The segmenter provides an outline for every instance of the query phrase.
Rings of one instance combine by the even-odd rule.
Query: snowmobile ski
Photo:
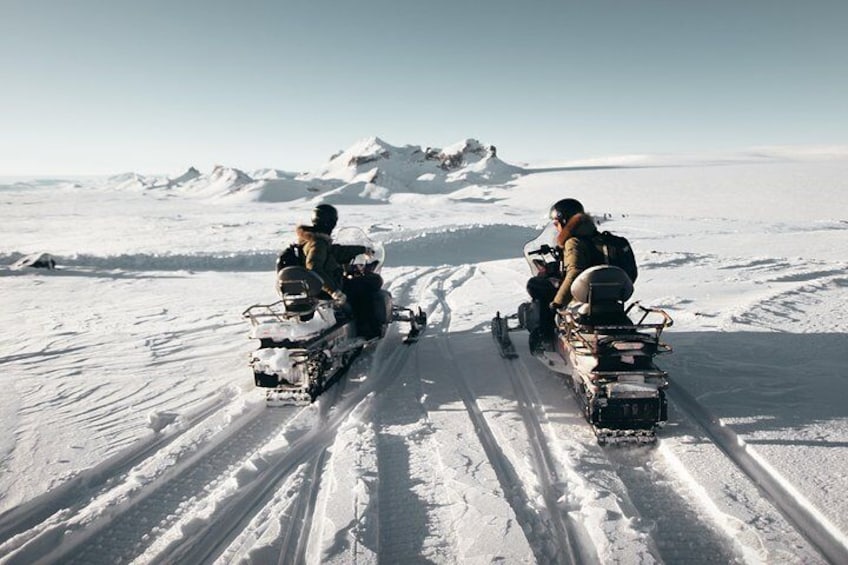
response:
[[[508,359],[513,359],[519,356],[509,336],[509,327],[507,318],[501,316],[499,310],[492,320],[491,327],[492,336],[498,348],[501,357]]]
[[[426,326],[426,313],[419,307],[416,313],[411,308],[403,307],[393,306],[392,311],[392,321],[397,321],[406,322],[411,325],[409,330],[403,339],[403,343],[408,344],[413,344],[417,341],[421,333]]]

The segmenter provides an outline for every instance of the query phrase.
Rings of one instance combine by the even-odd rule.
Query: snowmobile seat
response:
[[[296,266],[282,268],[277,274],[278,291],[282,298],[286,311],[293,314],[306,315],[314,311],[318,304],[319,297],[322,291],[323,283],[319,276],[303,267]]]
[[[583,326],[633,326],[632,322],[625,312],[625,302],[633,295],[633,285],[626,273],[620,268],[613,266],[602,265],[589,268],[584,271],[576,278],[571,287],[572,295],[577,303],[569,308],[576,324]]]

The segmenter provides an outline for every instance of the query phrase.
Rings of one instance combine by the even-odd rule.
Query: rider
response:
[[[543,306],[540,312],[539,328],[531,333],[530,340],[531,349],[538,349],[543,342],[551,340],[554,336],[554,314],[561,308],[568,305],[572,298],[571,285],[582,271],[599,263],[598,254],[590,240],[597,232],[593,218],[585,212],[583,205],[577,199],[567,198],[556,202],[550,209],[550,217],[556,229],[556,246],[559,253],[559,282],[544,275],[533,276],[527,283],[527,292]]]
[[[333,244],[331,234],[338,221],[338,212],[334,206],[327,204],[320,204],[313,209],[312,226],[299,225],[296,230],[298,242],[302,246],[305,259],[305,267],[319,276],[323,283],[322,288],[335,302],[339,306],[343,306],[348,299],[342,290],[343,272],[342,264],[348,262],[357,255],[369,252],[368,248],[358,245],[339,245]]]
[[[574,199],[563,199],[553,205],[550,212],[550,216],[557,231],[557,248],[561,250],[561,267],[562,281],[556,294],[549,305],[550,309],[554,311],[568,305],[572,301],[571,285],[580,273],[589,268],[603,262],[591,240],[598,232],[593,218],[585,212],[581,203]]]
[[[305,267],[319,276],[323,282],[322,290],[334,300],[336,306],[354,317],[356,322],[357,334],[367,339],[380,336],[382,324],[387,323],[383,298],[379,295],[383,282],[379,274],[365,270],[353,276],[345,277],[342,265],[348,263],[358,255],[362,254],[374,256],[374,249],[360,245],[341,245],[332,243],[331,234],[338,221],[338,213],[335,207],[328,204],[320,204],[313,209],[312,226],[297,226],[298,243],[302,245],[305,259]]]

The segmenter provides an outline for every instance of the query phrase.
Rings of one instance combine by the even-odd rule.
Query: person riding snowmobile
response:
[[[557,230],[557,246],[561,251],[561,273],[563,277],[558,290],[549,306],[554,311],[568,305],[572,301],[571,285],[580,273],[593,266],[603,264],[603,258],[599,256],[597,250],[591,240],[598,232],[593,218],[585,212],[581,203],[573,199],[565,199],[557,202],[551,209],[551,217]]]
[[[341,265],[348,263],[358,255],[373,255],[373,249],[360,245],[342,245],[333,243],[331,235],[338,221],[338,214],[336,208],[328,204],[320,204],[313,211],[312,226],[297,226],[298,243],[302,245],[305,261],[305,267],[320,277],[323,283],[322,290],[332,298],[337,306],[356,320],[357,332],[360,336],[368,339],[379,336],[387,319],[383,300],[379,296],[383,283],[382,277],[374,272],[364,271],[354,276],[346,276]]]
[[[313,209],[312,226],[301,225],[297,226],[296,231],[298,242],[302,247],[305,259],[305,267],[319,276],[322,282],[322,290],[328,294],[340,306],[346,302],[347,298],[342,289],[343,271],[341,264],[349,261],[357,255],[368,252],[367,247],[356,245],[333,245],[331,234],[338,221],[338,214],[336,208],[328,204],[320,204]]]
[[[543,306],[539,313],[539,326],[530,333],[530,350],[537,350],[543,347],[543,343],[551,341],[554,336],[556,311],[570,303],[572,299],[571,285],[580,273],[590,267],[603,263],[590,239],[598,233],[593,218],[585,212],[583,205],[576,199],[567,198],[557,201],[550,209],[549,214],[557,232],[556,243],[559,259],[559,277],[553,278],[546,272],[528,279],[527,288],[529,295]]]

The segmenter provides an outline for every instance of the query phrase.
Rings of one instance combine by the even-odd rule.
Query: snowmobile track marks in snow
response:
[[[98,488],[102,493],[104,486],[184,435],[211,415],[219,411],[231,400],[226,397],[220,396],[203,405],[193,413],[182,418],[183,426],[178,429],[150,435],[146,440],[123,451],[94,468],[83,472],[73,479],[22,505],[9,510],[0,517],[0,543],[21,532],[32,529],[63,509],[81,509],[91,499],[98,495]]]
[[[519,410],[530,440],[534,465],[542,489],[542,493],[547,509],[561,539],[573,553],[570,561],[574,563],[586,563],[597,560],[596,550],[588,540],[588,536],[581,525],[567,516],[563,516],[558,503],[561,494],[557,486],[565,481],[559,477],[557,466],[535,407],[539,403],[532,392],[532,381],[523,363],[519,363],[522,372],[517,371],[516,363],[505,363],[513,389],[516,394]]]
[[[498,441],[477,402],[463,374],[463,367],[456,363],[456,357],[452,349],[448,332],[451,315],[441,284],[436,292],[440,307],[444,313],[442,335],[438,345],[443,352],[443,358],[450,361],[456,367],[454,383],[469,416],[474,425],[477,436],[496,475],[506,498],[526,534],[533,532],[535,538],[540,537],[539,526],[546,530],[554,547],[548,547],[552,544],[531,544],[538,562],[574,563],[584,563],[581,556],[587,553],[594,553],[594,548],[588,552],[584,549],[575,549],[574,545],[576,541],[569,535],[569,530],[562,521],[556,508],[556,497],[551,502],[550,485],[550,469],[537,469],[541,480],[547,484],[542,488],[548,515],[538,515],[531,502],[530,494],[525,490],[525,486],[512,464],[501,449]],[[538,446],[539,439],[531,439],[537,464],[545,458],[539,453],[544,450]],[[520,407],[523,417],[527,412],[526,408]],[[528,425],[528,432],[532,434]]]
[[[309,464],[307,475],[301,490],[288,515],[284,520],[286,528],[280,544],[278,564],[305,562],[305,554],[310,529],[314,515],[316,499],[323,469],[328,450],[324,449]]]
[[[191,511],[191,503],[228,478],[228,469],[247,457],[262,445],[280,432],[281,424],[295,415],[294,411],[268,411],[258,407],[184,460],[114,508],[111,514],[100,515],[82,529],[63,523],[50,527],[16,553],[15,558],[25,561],[45,560],[89,564],[134,558],[144,552],[147,546],[155,541],[156,536],[178,521],[180,516]]]
[[[651,448],[623,446],[615,449],[605,449],[604,453],[615,469],[616,475],[626,488],[628,497],[638,513],[640,524],[650,530],[660,561],[667,563],[740,563],[744,560],[734,547],[733,539],[727,537],[703,510],[688,495],[685,488],[679,485],[676,478],[656,469],[656,450]]]
[[[456,544],[450,524],[446,523],[444,510],[451,504],[440,471],[441,459],[433,456],[438,449],[427,409],[422,402],[424,395],[420,378],[420,359],[417,348],[407,367],[413,367],[415,371],[403,371],[390,386],[382,390],[375,410],[377,474],[377,551],[379,561],[389,563],[404,563],[424,554],[435,561],[456,562],[459,558],[454,551]],[[428,529],[449,532],[441,539],[428,536]]]
[[[171,562],[197,563],[209,560],[220,555],[266,504],[285,479],[296,469],[306,462],[313,466],[315,481],[319,480],[326,451],[335,439],[338,429],[362,400],[372,392],[381,388],[406,360],[410,348],[395,347],[385,360],[380,355],[388,346],[384,338],[375,352],[376,373],[348,396],[342,396],[343,387],[337,386],[331,388],[333,396],[329,397],[325,395],[318,401],[321,424],[294,440],[283,453],[249,484],[239,490],[210,520],[187,537],[182,538],[159,554]],[[298,510],[283,527],[293,541],[297,540],[296,553],[302,554],[306,549],[318,485],[311,485],[316,490],[303,493],[309,500],[298,500]],[[281,547],[281,553],[289,555],[293,548]]]
[[[781,512],[797,531],[802,535],[831,563],[848,563],[848,542],[843,534],[805,499],[782,479],[777,473],[761,463],[744,442],[728,427],[723,425],[689,393],[678,385],[674,387],[670,396],[673,402],[704,429],[707,435],[727,456],[765,495]]]

